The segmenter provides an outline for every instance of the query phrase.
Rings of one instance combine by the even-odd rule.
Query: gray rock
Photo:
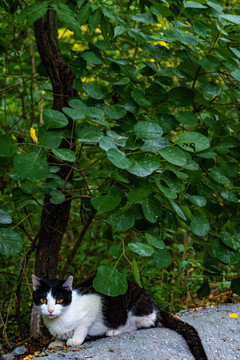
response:
[[[20,346],[16,348],[11,353],[2,355],[2,357],[4,360],[8,360],[12,358],[14,358],[18,356],[23,355],[27,352],[27,348],[24,346]]]
[[[85,342],[83,345],[65,350],[59,350],[54,353],[48,352],[47,360],[60,360],[62,359],[77,360],[154,360],[158,359],[165,360],[194,360],[186,343],[182,336],[171,330],[164,327],[157,328],[145,329],[119,335],[112,338],[102,338],[98,340]],[[179,315],[182,320],[187,322],[195,327],[198,331],[200,336],[209,360],[240,360],[240,304],[227,304],[217,306],[213,308],[202,309],[198,311],[180,312]],[[235,319],[228,318],[231,313],[238,313],[239,318]],[[42,360],[46,360],[46,356],[38,355],[35,359]]]

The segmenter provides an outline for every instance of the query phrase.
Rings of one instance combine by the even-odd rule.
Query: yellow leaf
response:
[[[229,318],[234,319],[238,318],[238,313],[232,313],[234,314],[230,314],[229,317]]]
[[[174,315],[175,318],[180,318],[180,316],[178,315]]]
[[[38,139],[36,135],[35,129],[32,127],[30,129],[30,135],[33,141],[36,143],[38,142]]]
[[[158,341],[154,340],[153,341],[154,343],[158,343]]]

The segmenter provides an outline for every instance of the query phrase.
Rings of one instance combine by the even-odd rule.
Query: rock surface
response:
[[[145,329],[119,335],[113,338],[103,338],[93,341],[88,341],[79,347],[71,348],[64,350],[59,350],[54,353],[46,351],[33,359],[42,360],[89,360],[154,360],[158,359],[165,360],[194,360],[185,341],[182,336],[173,331],[163,327],[157,328]],[[196,311],[183,311],[179,313],[180,318],[194,326],[198,331],[200,336],[209,360],[235,360],[240,359],[240,304],[226,304]],[[230,314],[238,314],[238,318],[229,318]]]
[[[17,357],[18,356],[23,355],[27,352],[27,348],[24,346],[20,346],[16,348],[12,351],[12,352],[8,354],[2,355],[2,358],[5,360],[9,360]]]

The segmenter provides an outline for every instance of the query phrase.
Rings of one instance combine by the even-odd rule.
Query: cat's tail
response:
[[[208,360],[200,338],[197,331],[194,327],[187,323],[175,317],[171,314],[159,309],[158,308],[158,312],[157,321],[159,322],[168,328],[174,330],[182,335],[185,339],[186,340],[191,351],[196,360]]]

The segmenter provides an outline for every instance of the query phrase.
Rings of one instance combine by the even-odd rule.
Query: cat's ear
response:
[[[70,276],[64,283],[62,286],[65,290],[71,291],[72,290],[73,276]]]
[[[38,278],[33,274],[32,273],[32,278],[33,290],[35,291],[41,286],[40,279]]]

